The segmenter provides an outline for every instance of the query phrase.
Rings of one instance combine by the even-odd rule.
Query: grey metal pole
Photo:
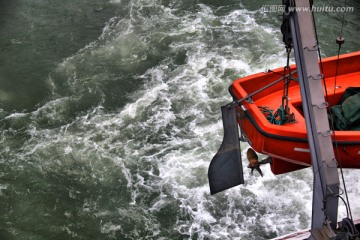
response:
[[[310,5],[309,0],[295,0],[295,4],[298,9],[302,8],[303,11],[292,12],[290,18],[295,57],[299,78],[302,100],[304,114],[308,136],[308,140],[310,149],[314,176],[313,194],[312,229],[321,229],[329,219],[331,228],[335,229],[337,222],[338,201],[339,187],[339,177],[337,169],[337,164],[334,153],[327,113],[327,104],[324,97],[324,91],[322,85],[322,76],[319,69],[317,50],[318,46],[316,40],[313,22],[312,11],[305,11],[304,9],[310,9]]]

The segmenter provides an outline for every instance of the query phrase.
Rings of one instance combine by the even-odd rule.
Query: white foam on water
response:
[[[134,95],[135,101],[126,104],[119,113],[104,114],[100,109],[83,117],[78,118],[59,133],[45,131],[35,134],[49,140],[50,144],[36,145],[30,155],[42,148],[52,147],[56,144],[63,147],[58,150],[68,154],[74,154],[74,148],[82,159],[90,153],[100,159],[104,157],[111,159],[121,167],[121,172],[127,181],[126,185],[131,194],[130,206],[138,206],[147,192],[156,192],[160,194],[149,208],[149,212],[159,212],[175,201],[179,203],[177,212],[175,229],[185,237],[203,239],[229,239],[254,234],[252,227],[257,224],[259,217],[265,224],[264,231],[279,231],[276,225],[285,223],[277,220],[274,208],[279,209],[278,202],[287,207],[292,206],[283,196],[266,201],[271,195],[263,189],[267,182],[277,180],[268,170],[264,169],[265,177],[261,179],[252,176],[248,177],[252,182],[239,189],[248,189],[249,196],[244,197],[237,187],[217,196],[210,196],[207,179],[207,169],[211,158],[222,140],[222,124],[220,120],[220,106],[231,99],[227,92],[227,87],[231,81],[224,82],[223,75],[229,70],[243,74],[248,74],[258,67],[252,64],[247,57],[252,55],[246,48],[234,50],[231,46],[211,47],[201,40],[201,35],[196,35],[193,40],[170,44],[174,51],[187,49],[186,63],[172,73],[167,67],[168,61],[148,70],[141,78],[147,79],[148,84]],[[209,7],[200,4],[200,13],[182,21],[182,25],[176,34],[189,34],[209,30],[205,20],[216,19]],[[273,34],[261,28],[246,11],[236,11],[224,17],[224,27],[231,23],[235,30],[250,32],[261,30],[263,34]],[[251,207],[249,217],[240,217],[240,222],[238,214],[247,214],[242,205],[256,201],[263,206],[263,213]],[[140,168],[139,159],[151,163],[159,170],[157,174],[151,169],[145,172],[132,169],[132,164]],[[102,228],[102,232],[111,234],[122,229],[120,225],[105,223]],[[93,53],[119,51],[116,48],[105,46]],[[218,85],[221,90],[215,94],[210,91],[209,86]],[[130,56],[130,51],[120,49],[120,55]],[[103,135],[102,140],[94,142],[96,135]],[[245,18],[245,22],[238,21],[232,22],[237,17]],[[154,177],[153,181],[145,180],[147,174]],[[235,53],[245,51],[245,57]],[[78,84],[76,75],[72,84]],[[146,139],[160,138],[154,142]],[[42,107],[35,115],[48,107]],[[296,227],[298,223],[294,222],[290,226]],[[72,69],[72,64],[65,67]],[[280,194],[273,189],[272,193]],[[265,62],[265,57],[259,60]],[[109,45],[116,46],[116,42]],[[57,135],[54,140],[53,133]]]

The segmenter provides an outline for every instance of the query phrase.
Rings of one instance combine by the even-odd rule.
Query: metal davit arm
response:
[[[290,17],[291,29],[296,63],[299,79],[302,99],[302,103],[306,125],[314,175],[313,196],[312,224],[311,226],[312,230],[326,228],[328,221],[330,221],[330,225],[332,229],[336,229],[337,220],[339,185],[339,177],[331,137],[331,133],[328,121],[327,112],[326,108],[322,107],[325,101],[322,84],[322,76],[318,63],[317,44],[311,11],[300,11],[298,12],[291,12]],[[308,0],[294,0],[295,6],[304,9],[312,9]],[[313,233],[311,239],[318,239]]]

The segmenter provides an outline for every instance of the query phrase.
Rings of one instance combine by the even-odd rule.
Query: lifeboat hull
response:
[[[249,143],[257,152],[265,154],[272,158],[271,168],[274,174],[280,174],[289,172],[311,166],[311,159],[307,136],[305,120],[303,115],[300,88],[299,84],[295,81],[291,81],[288,90],[288,95],[290,111],[294,114],[295,118],[293,122],[280,125],[273,124],[268,121],[259,107],[265,107],[275,111],[281,106],[284,86],[284,82],[280,82],[254,95],[243,103],[237,110],[239,113],[238,123],[241,130],[241,137]],[[360,87],[360,51],[358,52],[327,58],[323,60],[324,88],[324,97],[327,91],[327,97],[329,106],[337,105],[345,91],[349,87]],[[334,131],[332,134],[336,159],[339,167],[348,168],[360,168],[360,131]],[[261,88],[266,86],[277,80],[284,71],[282,67],[266,73],[259,73],[235,80],[230,87],[229,90],[235,100],[244,99],[250,94]],[[292,71],[296,69],[294,65],[290,67]],[[336,75],[336,68],[338,65],[337,76]]]

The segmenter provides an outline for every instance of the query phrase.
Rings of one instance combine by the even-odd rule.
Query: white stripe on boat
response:
[[[301,152],[310,152],[310,149],[298,148],[296,147],[295,146],[294,151]],[[359,153],[360,155],[360,150]]]

